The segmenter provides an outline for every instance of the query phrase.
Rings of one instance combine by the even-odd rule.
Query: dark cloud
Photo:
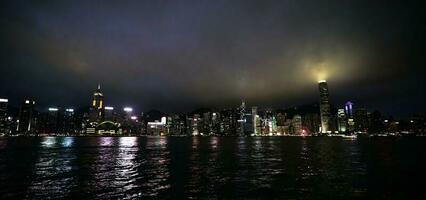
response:
[[[408,113],[425,111],[420,102],[425,96],[420,90],[425,78],[419,75],[424,72],[425,21],[417,2],[341,1],[87,1],[9,1],[1,3],[1,81],[1,94],[15,100],[29,95],[36,97],[42,105],[87,105],[91,94],[98,82],[103,85],[107,101],[116,105],[134,105],[143,110],[157,108],[169,111],[183,111],[200,106],[228,106],[236,103],[243,98],[251,104],[279,106],[283,107],[317,101],[316,80],[324,78],[329,80],[333,102],[340,103],[346,100],[353,100],[372,108],[376,107],[392,114],[404,115]],[[403,104],[404,109],[393,110],[393,105]]]

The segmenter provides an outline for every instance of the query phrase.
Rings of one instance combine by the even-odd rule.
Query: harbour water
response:
[[[82,199],[266,199],[416,199],[425,195],[424,189],[426,178],[426,137],[385,137],[348,139],[337,137],[2,137],[0,141],[0,199],[47,199],[51,198]]]

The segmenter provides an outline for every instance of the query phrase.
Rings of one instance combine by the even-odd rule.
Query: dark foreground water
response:
[[[276,199],[420,199],[425,198],[426,168],[426,138],[417,137],[407,138],[359,138],[354,140],[326,137],[265,137],[257,138],[215,137],[42,137],[18,138],[0,138],[0,199],[41,199],[56,198],[79,199]]]

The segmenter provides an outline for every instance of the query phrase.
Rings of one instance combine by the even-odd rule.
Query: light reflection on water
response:
[[[99,140],[99,145],[102,146],[111,146],[113,143],[113,138],[111,137],[101,137]]]
[[[168,183],[168,179],[170,175],[169,166],[170,160],[169,156],[169,152],[167,148],[168,141],[166,137],[148,137],[146,145],[145,150],[144,162],[140,169],[146,175],[141,178],[141,187],[145,192],[141,193],[145,197],[150,197],[158,195],[164,191],[170,188],[170,186]]]
[[[119,149],[119,153],[116,160],[116,169],[114,173],[115,174],[115,178],[113,182],[114,187],[117,189],[115,193],[123,193],[121,194],[130,193],[131,189],[137,188],[136,180],[139,175],[138,170],[139,163],[136,163],[134,160],[138,154],[139,148],[137,145],[137,137],[121,137],[119,140],[120,145]],[[133,195],[127,195],[123,198],[133,198],[141,195],[131,194]]]
[[[46,148],[54,147],[56,144],[57,137],[45,137],[42,139],[41,146],[42,146]]]
[[[31,196],[28,194],[33,194],[32,198],[43,198],[48,195],[59,197],[66,197],[71,191],[71,189],[74,185],[75,178],[71,174],[73,167],[72,163],[76,158],[76,156],[71,148],[74,140],[74,137],[43,137],[40,142],[40,146],[45,150],[39,152],[37,159],[34,165],[34,170],[32,176],[34,177],[28,187],[28,193],[26,197]]]
[[[390,138],[346,140],[338,138],[317,138],[259,137],[246,138],[240,137],[61,137],[43,137],[41,138],[0,138],[0,199],[39,199],[56,198],[79,199],[228,199],[307,199],[378,198],[392,199],[415,197],[419,191],[414,180],[425,180],[425,140],[402,139],[398,140]]]
[[[119,140],[120,145],[121,149],[123,147],[137,147],[137,137],[120,137]]]
[[[66,137],[63,139],[62,146],[65,147],[72,147],[74,141],[74,137]]]

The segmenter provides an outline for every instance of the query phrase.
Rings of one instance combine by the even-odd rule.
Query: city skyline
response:
[[[7,102],[9,107],[16,111],[18,110],[22,102],[30,100],[31,101],[37,102],[34,108],[40,112],[45,112],[51,109],[59,109],[66,110],[71,109],[80,112],[85,112],[93,106],[92,104],[96,105],[100,108],[102,107],[110,109],[123,109],[130,108],[139,113],[142,113],[152,111],[158,111],[170,114],[187,114],[200,109],[207,109],[216,110],[231,109],[243,102],[247,102],[246,99],[241,98],[240,100],[230,105],[220,105],[208,107],[209,106],[202,106],[196,107],[194,106],[190,109],[178,111],[163,110],[156,108],[148,108],[142,109],[138,103],[132,104],[113,104],[103,100],[103,91],[101,94],[101,105],[93,99],[87,98],[89,103],[81,105],[74,104],[66,105],[53,104],[47,105],[39,105],[37,98],[25,98],[17,100],[13,99],[11,100],[7,97],[0,97],[3,100]],[[311,101],[296,103],[292,105],[268,105],[256,104],[249,102],[249,106],[264,109],[282,110],[315,105],[321,106],[324,97],[326,100],[326,105],[330,106],[326,110],[334,109],[338,110],[343,105],[349,103],[353,104],[351,99],[347,99],[341,102],[337,102],[333,101],[333,95],[329,96],[327,80],[323,79],[318,81],[320,88],[319,96]],[[389,113],[383,112],[384,115],[401,120],[406,120],[411,118],[414,116],[422,116],[425,114],[418,112],[408,113],[405,115],[393,115]],[[366,109],[371,112],[376,111],[383,111],[370,105],[355,103],[356,106]],[[324,95],[321,88],[321,84],[326,84],[326,92]],[[97,89],[95,92],[95,96],[101,88],[101,84],[97,83]],[[321,107],[317,112],[322,115]],[[327,124],[329,122],[323,122]]]
[[[95,91],[93,97],[89,98],[86,104],[81,105],[73,104],[65,105],[53,104],[40,106],[36,98],[32,97],[28,97],[14,101],[7,97],[0,97],[1,100],[7,102],[9,107],[18,108],[22,102],[29,101],[34,101],[35,108],[41,112],[50,110],[51,109],[61,109],[65,110],[67,109],[80,110],[81,113],[84,110],[89,109],[94,106],[95,107],[111,109],[120,109],[131,108],[136,111],[141,113],[154,110],[169,113],[184,114],[193,112],[194,110],[203,109],[219,110],[233,108],[237,106],[242,102],[247,103],[246,99],[242,98],[237,101],[233,104],[227,105],[221,105],[209,107],[207,106],[194,107],[190,110],[176,111],[163,110],[155,108],[140,109],[140,104],[114,104],[104,101],[104,95],[103,95],[105,88],[100,86],[103,84],[98,83]],[[320,91],[315,99],[311,101],[296,103],[293,105],[269,105],[255,104],[248,102],[249,106],[264,109],[288,109],[317,104],[319,107],[322,103],[326,97],[326,103],[334,109],[340,108],[343,105],[354,100],[347,99],[342,102],[333,102],[333,96],[328,94],[328,83],[326,79],[318,81]],[[359,107],[363,107],[372,111],[378,110],[377,108],[373,108],[369,105],[359,104],[355,104]],[[411,117],[414,115],[423,115],[423,113],[409,113],[406,117]],[[326,84],[326,93],[323,94],[322,84]],[[394,116],[388,113],[383,113],[390,116],[399,118],[401,116]],[[330,108],[326,108],[328,113],[331,108]],[[317,113],[321,113],[321,109],[319,109]],[[112,97],[107,95],[107,99]],[[101,99],[97,99],[99,95]]]
[[[235,106],[242,98],[254,105],[267,105],[273,107],[288,107],[316,102],[316,88],[311,86],[321,79],[327,79],[333,92],[330,101],[340,104],[349,100],[397,117],[406,118],[413,113],[424,114],[426,110],[422,103],[425,95],[421,87],[424,82],[424,54],[424,36],[423,15],[418,2],[389,2],[385,4],[368,1],[345,2],[291,1],[266,2],[252,1],[206,1],[160,2],[130,1],[123,4],[104,1],[40,2],[6,1],[1,3],[1,41],[0,95],[15,103],[27,97],[37,98],[38,106],[48,107],[52,105],[85,105],[94,85],[101,82],[110,98],[109,103],[117,105],[122,104],[133,105],[141,110],[157,109],[169,112],[185,112],[200,107]]]
[[[178,113],[163,112],[154,109],[146,112],[138,110],[131,106],[114,106],[108,103],[108,95],[105,96],[100,84],[95,88],[89,107],[61,107],[55,106],[40,110],[36,109],[36,99],[24,99],[19,108],[19,113],[15,113],[10,108],[8,99],[0,98],[0,128],[3,135],[79,135],[92,136],[115,135],[156,135],[165,136],[169,135],[190,136],[204,135],[211,136],[325,136],[347,135],[353,137],[360,135],[415,135],[424,133],[424,118],[420,115],[413,115],[406,119],[400,119],[381,113],[377,110],[370,111],[361,105],[357,105],[350,101],[340,105],[330,102],[330,94],[327,80],[319,80],[318,85],[318,102],[313,104],[296,106],[291,108],[273,108],[256,105],[247,105],[243,99],[241,104],[226,108],[200,108],[190,112]]]

